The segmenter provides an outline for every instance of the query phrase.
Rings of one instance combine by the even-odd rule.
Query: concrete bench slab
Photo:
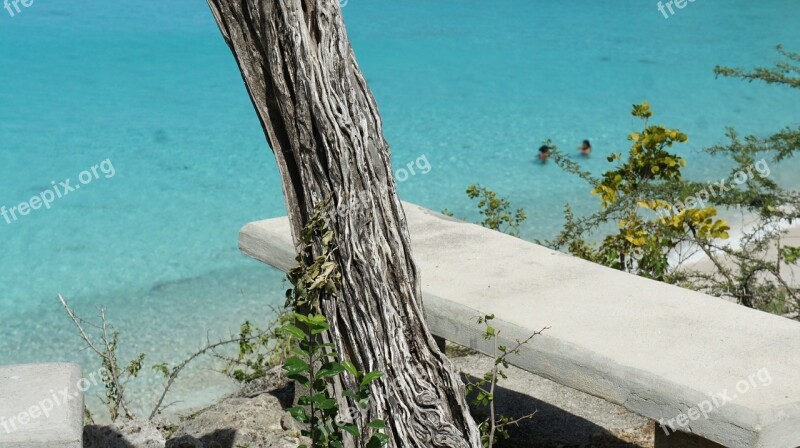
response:
[[[82,376],[80,367],[75,364],[34,364],[30,365],[16,365],[0,367],[0,448],[82,448],[83,419],[84,407],[83,392],[80,388]]]
[[[522,339],[545,326],[552,328],[523,348],[521,355],[510,360],[517,366],[556,382],[613,402],[675,429],[730,447],[794,448],[800,446],[800,323],[747,308],[710,296],[606,268],[504,234],[442,216],[412,204],[405,203],[414,255],[420,269],[426,318],[434,335],[490,354],[491,347],[480,337],[481,331],[474,318],[486,313],[496,314],[494,325],[506,340]],[[294,265],[295,251],[286,217],[247,224],[240,233],[240,249],[249,256],[285,271]],[[682,446],[687,440],[685,436],[659,437],[659,446]],[[697,446],[715,446],[699,441]]]

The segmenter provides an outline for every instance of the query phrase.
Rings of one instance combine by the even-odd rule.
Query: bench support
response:
[[[675,432],[667,435],[657,423],[655,429],[655,435],[654,448],[725,448],[724,446],[696,435],[682,432]]]

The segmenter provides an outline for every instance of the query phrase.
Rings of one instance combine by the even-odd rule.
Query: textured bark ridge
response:
[[[295,240],[317,202],[328,199],[333,200],[331,218],[339,249],[334,253],[342,272],[342,292],[322,306],[333,327],[329,335],[343,355],[362,369],[383,371],[386,375],[373,389],[373,398],[368,412],[354,415],[361,428],[366,420],[381,418],[388,423],[393,447],[480,447],[479,434],[463,395],[463,386],[450,362],[438,349],[424,321],[417,268],[412,258],[405,216],[397,195],[390,163],[390,153],[374,98],[357,64],[345,30],[338,0],[207,0],[223,34],[234,55],[278,163]],[[364,446],[364,440],[350,440],[349,446]]]

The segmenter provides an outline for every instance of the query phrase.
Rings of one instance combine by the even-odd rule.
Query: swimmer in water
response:
[[[538,157],[541,162],[544,163],[549,159],[550,155],[550,147],[546,145],[544,145],[539,148],[539,153]]]
[[[578,148],[583,156],[588,157],[591,152],[592,152],[592,148],[591,143],[587,140],[583,140],[583,141],[582,145],[578,147]]]

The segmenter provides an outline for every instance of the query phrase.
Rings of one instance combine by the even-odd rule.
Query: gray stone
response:
[[[180,436],[188,435],[201,441],[205,448],[214,448],[244,446],[251,448],[293,448],[301,443],[299,427],[283,408],[291,404],[292,385],[287,382],[280,369],[275,369],[265,378],[247,385],[238,393],[214,405],[194,414],[180,425],[176,434]]]
[[[119,432],[130,445],[135,448],[165,448],[166,440],[155,423],[149,421],[136,419],[137,420],[124,420],[116,422],[114,426],[116,426]]]
[[[501,333],[501,343],[508,344],[548,325],[551,329],[524,349],[512,362],[520,368],[619,405],[657,421],[669,422],[686,416],[681,429],[731,448],[792,448],[800,445],[800,323],[740,306],[710,296],[610,269],[475,225],[457,221],[405,202],[414,255],[420,269],[426,317],[433,334],[488,354],[492,348],[480,336],[482,332],[474,317],[488,313],[496,314],[494,325]],[[287,218],[279,218],[247,224],[240,233],[240,248],[245,254],[283,270],[293,267],[295,253]],[[700,407],[715,400],[713,409],[694,419]],[[719,398],[726,393],[729,400]]]
[[[154,423],[144,420],[119,420],[109,426],[87,426],[84,431],[85,439],[84,444],[84,448],[165,448],[166,442],[165,437]]]

